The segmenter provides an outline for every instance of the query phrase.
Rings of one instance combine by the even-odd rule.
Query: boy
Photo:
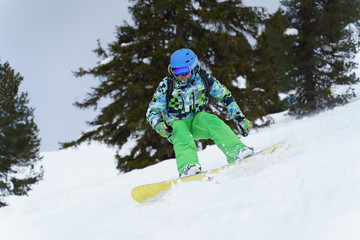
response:
[[[212,139],[226,156],[229,163],[251,156],[254,152],[253,148],[247,147],[225,123],[215,115],[209,113],[204,110],[209,101],[209,94],[222,102],[237,125],[243,136],[246,137],[252,128],[252,123],[244,116],[236,102],[226,87],[208,73],[199,68],[197,57],[193,51],[189,49],[179,49],[172,54],[168,69],[169,75],[161,81],[148,108],[146,116],[150,124],[161,136],[165,137],[173,144],[175,153],[177,166],[180,177],[190,176],[201,172],[201,167],[198,160],[196,145],[194,140],[207,139]],[[170,97],[167,96],[169,91],[172,91]]]

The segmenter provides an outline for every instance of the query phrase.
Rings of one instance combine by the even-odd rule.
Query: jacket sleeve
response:
[[[166,97],[167,87],[167,83],[166,79],[163,79],[160,83],[157,89],[154,94],[152,101],[150,102],[149,107],[146,114],[146,117],[151,126],[155,129],[155,128],[159,123],[164,121],[164,117],[166,112],[166,108],[167,102]]]
[[[235,99],[232,95],[230,91],[222,84],[215,78],[209,74],[208,73],[209,82],[211,87],[210,88],[210,95],[214,97],[222,103],[223,105],[227,110],[229,114],[233,119],[238,116],[245,117],[237,103]]]

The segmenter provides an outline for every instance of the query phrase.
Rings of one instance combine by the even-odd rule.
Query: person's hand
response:
[[[234,120],[237,126],[240,131],[241,135],[245,137],[248,136],[248,135],[251,130],[253,126],[252,122],[244,117],[245,116],[237,116]]]
[[[164,122],[159,122],[161,123],[157,124],[155,128],[158,133],[163,137],[165,137],[169,139],[172,135],[172,132],[173,128],[168,124]]]

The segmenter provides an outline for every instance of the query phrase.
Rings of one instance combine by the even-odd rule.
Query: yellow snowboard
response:
[[[139,186],[132,189],[131,194],[134,200],[140,203],[154,197],[164,191],[168,190],[174,185],[175,185],[179,182],[186,182],[204,180],[208,179],[209,175],[214,174],[212,173],[217,173],[238,163],[235,162],[212,170],[191,176],[175,179],[173,180],[150,184]],[[276,149],[280,147],[284,146],[287,141],[285,139],[284,141],[258,152],[250,157],[241,161],[243,162],[247,162],[249,158],[259,155],[263,155],[271,153]]]

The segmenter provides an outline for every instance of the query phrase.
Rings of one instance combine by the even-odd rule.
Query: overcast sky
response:
[[[96,80],[91,78],[75,78],[72,72],[77,70],[81,67],[86,68],[94,67],[99,60],[92,51],[97,47],[97,39],[101,40],[103,47],[116,40],[115,35],[115,26],[123,25],[123,21],[132,22],[131,17],[128,11],[129,1],[124,0],[0,0],[0,56],[1,64],[8,61],[13,69],[24,77],[20,90],[28,92],[30,101],[29,106],[35,108],[35,120],[40,130],[39,136],[42,140],[41,145],[41,151],[52,151],[59,148],[58,142],[71,141],[80,136],[82,131],[89,129],[86,122],[92,120],[97,114],[91,110],[79,110],[72,105],[76,101],[81,101],[92,86],[97,86]],[[264,6],[271,12],[275,12],[279,5],[278,0],[245,0],[246,5]]]
[[[96,80],[89,78],[75,78],[72,73],[81,67],[88,68],[95,66],[99,60],[92,51],[97,47],[97,39],[101,40],[102,44],[106,47],[108,43],[115,41],[115,26],[122,26],[124,19],[131,23],[131,18],[128,12],[129,1],[123,0],[0,0],[0,58],[2,63],[8,61],[12,67],[24,77],[21,88],[29,93],[30,106],[35,108],[35,120],[40,130],[41,146],[41,151],[51,151],[59,148],[58,142],[68,141],[76,139],[82,132],[88,128],[86,121],[92,120],[96,115],[92,110],[80,110],[74,107],[73,103],[78,100],[82,100],[87,92],[89,92],[91,86],[96,86]]]

